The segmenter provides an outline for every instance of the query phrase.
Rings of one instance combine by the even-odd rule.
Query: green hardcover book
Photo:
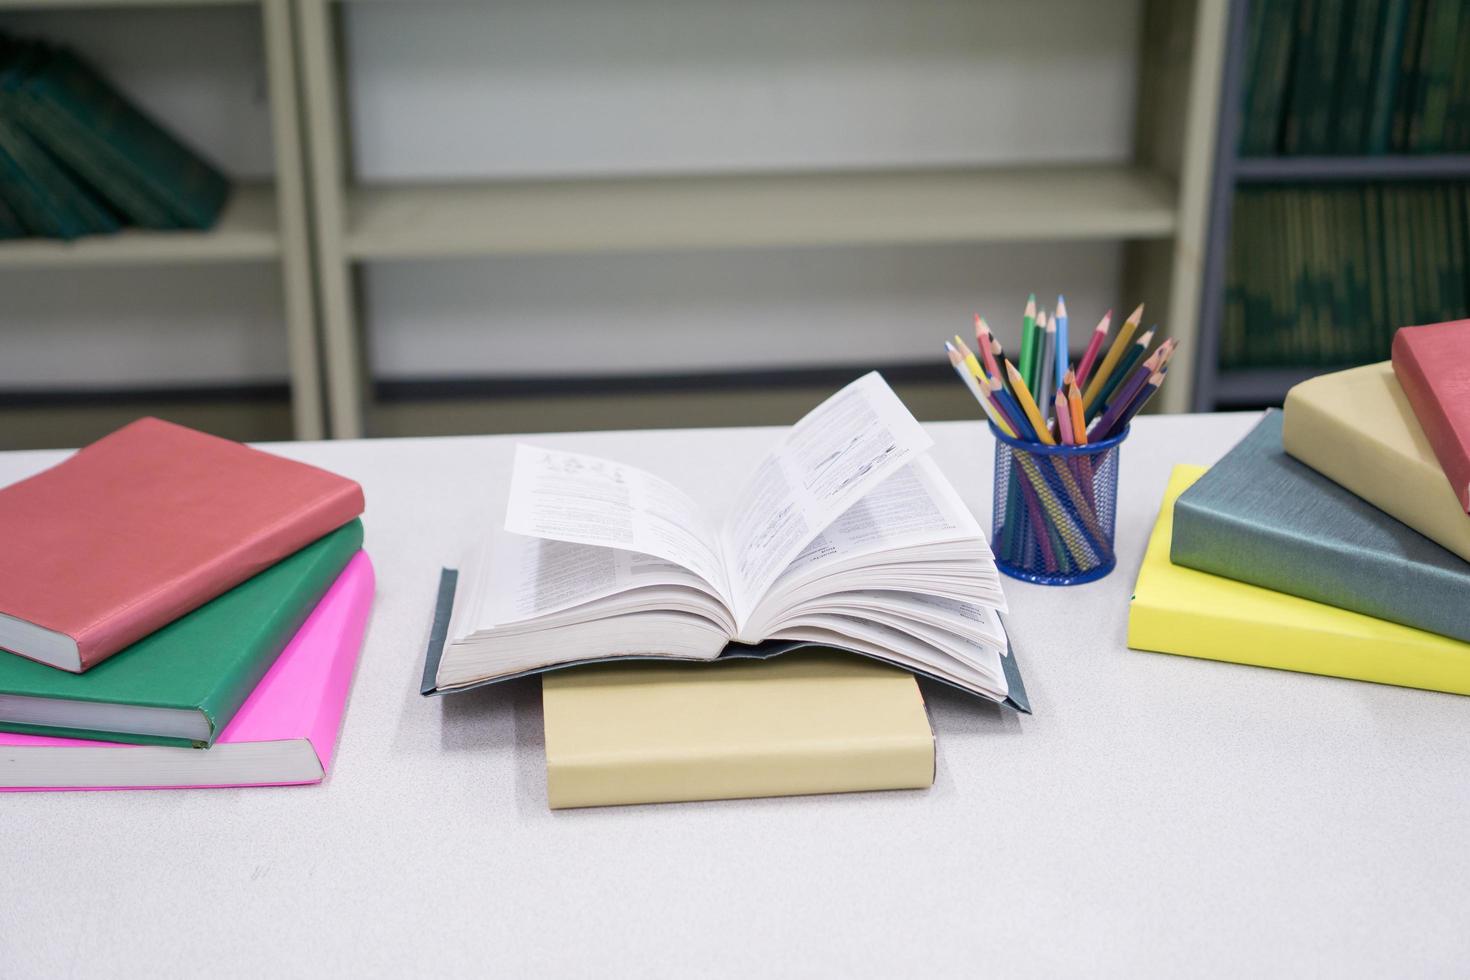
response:
[[[1392,121],[1391,150],[1402,151],[1408,149],[1412,114],[1417,97],[1420,57],[1423,46],[1425,21],[1429,0],[1411,0],[1400,57]]]
[[[17,45],[9,69],[0,74],[0,115],[18,125],[53,158],[59,161],[84,185],[105,201],[131,224],[146,228],[163,229],[179,227],[162,205],[150,198],[145,189],[129,180],[114,148],[71,117],[24,91],[24,82],[50,55],[42,45]]]
[[[1280,152],[1284,108],[1287,104],[1295,28],[1298,14],[1296,0],[1257,0],[1257,6],[1262,7],[1261,52],[1256,61],[1256,72],[1260,77],[1253,82],[1243,132],[1242,152],[1247,155],[1273,155]]]
[[[222,731],[362,544],[362,522],[356,519],[217,598],[79,675],[70,673],[16,655],[0,653],[0,731],[119,742],[207,747]]]
[[[1352,154],[1365,152],[1370,95],[1373,83],[1374,60],[1377,54],[1379,29],[1383,16],[1384,0],[1357,0],[1344,27],[1340,61],[1337,71],[1339,83],[1331,141],[1333,151],[1339,154]]]
[[[1371,154],[1385,154],[1391,148],[1394,114],[1405,33],[1410,13],[1410,0],[1385,0],[1377,51],[1374,62],[1372,87],[1366,124],[1365,151]]]
[[[0,150],[7,156],[19,182],[31,187],[33,199],[44,215],[34,210],[22,212],[27,224],[35,234],[70,240],[87,234],[114,232],[120,227],[118,221],[80,186],[23,130],[10,119],[0,116]]]
[[[207,228],[213,225],[229,194],[229,183],[221,173],[181,143],[66,50],[58,49],[23,82],[26,93],[39,101],[46,102],[90,130],[113,149],[108,165],[117,166],[122,176],[147,190],[182,227]]]
[[[1410,149],[1416,152],[1434,152],[1443,148],[1449,101],[1463,0],[1431,0],[1426,16],[1425,38],[1422,44],[1421,68],[1422,72],[1417,91],[1415,110],[1410,127]]]
[[[0,146],[31,185],[50,219],[31,229],[37,234],[70,239],[91,233],[112,233],[121,226],[116,217],[82,185],[21,126],[10,112],[0,112]],[[4,69],[0,71],[0,93],[19,83],[46,56],[38,46],[14,45],[10,51]]]
[[[1320,96],[1318,91],[1317,50],[1315,42],[1317,27],[1317,13],[1324,0],[1299,0],[1296,34],[1294,39],[1281,143],[1282,152],[1289,154],[1302,154],[1308,142],[1306,127],[1316,101]]]
[[[1344,24],[1349,20],[1345,0],[1317,0],[1318,6],[1313,36],[1302,39],[1312,47],[1313,94],[1302,125],[1302,144],[1299,151],[1308,154],[1327,154],[1333,150],[1334,108],[1338,94],[1338,69],[1344,44]]]

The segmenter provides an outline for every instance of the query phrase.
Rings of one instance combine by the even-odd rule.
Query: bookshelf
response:
[[[733,174],[673,177],[360,184],[353,178],[348,154],[337,18],[344,0],[298,0],[296,7],[330,430],[338,438],[364,435],[364,397],[371,387],[353,287],[354,272],[362,263],[514,255],[808,246],[1094,241],[1125,242],[1124,295],[1145,295],[1169,329],[1191,348],[1199,293],[1227,0],[1149,0],[1144,7],[1134,159],[1124,164],[826,173]],[[1179,410],[1190,403],[1187,383],[1165,389],[1165,409]]]
[[[1256,184],[1315,184],[1470,179],[1470,153],[1396,154],[1365,156],[1305,156],[1249,157],[1238,154],[1242,118],[1241,93],[1245,80],[1249,0],[1230,0],[1213,183],[1209,198],[1211,212],[1200,313],[1199,345],[1192,405],[1195,412],[1282,403],[1288,390],[1300,381],[1351,366],[1274,367],[1222,369],[1218,362],[1225,307],[1226,265],[1229,249],[1235,188]]]
[[[180,6],[259,6],[261,16],[276,177],[269,183],[238,183],[218,223],[207,231],[154,232],[129,229],[114,235],[86,237],[72,242],[32,239],[0,241],[0,268],[82,269],[136,265],[197,266],[225,263],[272,263],[280,268],[289,361],[293,428],[298,439],[317,439],[326,435],[317,340],[296,61],[294,54],[291,0],[0,0],[0,10],[116,9]]]

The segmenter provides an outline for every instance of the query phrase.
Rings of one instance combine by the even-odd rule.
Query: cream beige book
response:
[[[1283,443],[1286,452],[1464,559],[1470,562],[1470,523],[1394,375],[1390,361],[1313,378],[1290,389],[1285,404]]]
[[[643,662],[598,665],[548,673],[543,680],[548,803],[553,808],[926,788],[934,782],[935,746],[922,695],[912,674],[881,663],[834,651],[804,650],[769,660],[730,661],[709,665]]]

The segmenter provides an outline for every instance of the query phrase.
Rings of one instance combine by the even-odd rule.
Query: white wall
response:
[[[749,0],[516,0],[431,2],[344,4],[354,150],[358,172],[375,180],[1101,160],[1126,159],[1131,128],[1139,0]],[[1121,250],[1111,244],[1069,246],[870,248],[524,258],[374,265],[360,280],[374,368],[382,376],[687,370],[924,359],[977,308],[1011,331],[1025,292],[1065,290],[1077,322],[1133,299],[1116,295]],[[75,291],[61,305],[45,298],[52,276],[0,275],[0,291],[28,298],[0,309],[0,386],[283,378],[286,358],[274,279],[256,271],[199,270],[181,298],[162,272],[58,276]],[[4,16],[0,24],[70,38],[151,109],[237,173],[261,173],[270,161],[255,12],[225,8]],[[59,348],[61,337],[86,338],[85,346]]]

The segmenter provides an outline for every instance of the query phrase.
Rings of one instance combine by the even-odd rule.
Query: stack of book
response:
[[[1251,0],[1249,18],[1240,152],[1247,155],[1306,154],[1369,154],[1452,151],[1470,148],[1470,12],[1461,0]]]
[[[1220,346],[1221,367],[1343,366],[1373,362],[1388,357],[1394,324],[1432,322],[1470,317],[1470,184],[1431,183],[1240,189],[1235,199]]]
[[[159,125],[69,50],[0,35],[0,239],[33,236],[66,239],[113,232],[129,226],[147,229],[201,229],[213,226],[229,194],[229,183],[219,171]]]
[[[1300,384],[1289,393],[1284,412],[1271,412],[1242,442],[1207,472],[1197,467],[1176,467],[1137,582],[1129,620],[1129,643],[1136,648],[1470,695],[1470,362],[1470,320],[1400,329],[1393,342],[1392,361],[1327,375]]]
[[[421,688],[424,695],[449,694],[542,672],[549,804],[564,807],[929,786],[934,776],[934,745],[915,674],[1024,713],[1031,709],[1004,623],[1005,595],[985,534],[928,451],[933,441],[879,374],[870,372],[833,395],[774,440],[722,508],[689,496],[674,480],[714,458],[669,458],[667,477],[610,459],[527,445],[517,446],[504,519],[471,545],[461,568],[443,571]]]
[[[357,483],[316,468],[155,419],[142,419],[84,448],[61,464],[0,490],[0,538],[7,546],[0,572],[0,789],[147,788],[320,782],[329,765],[373,594],[373,568],[361,549],[363,496]]]

